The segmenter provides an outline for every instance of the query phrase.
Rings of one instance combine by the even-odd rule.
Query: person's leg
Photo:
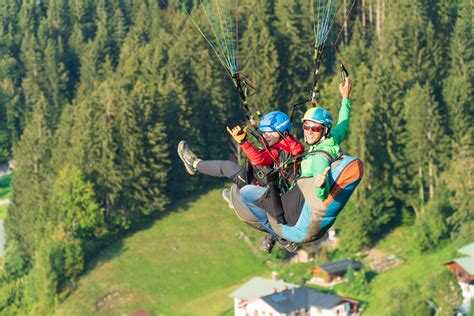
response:
[[[277,240],[277,238],[270,233],[268,233],[262,238],[260,249],[265,252],[270,253],[271,253],[274,246]]]
[[[242,201],[249,209],[250,211],[256,218],[265,228],[268,232],[275,236],[278,240],[279,237],[274,231],[269,223],[266,210],[255,205],[255,201],[261,198],[265,192],[267,188],[253,185],[247,185],[240,189],[240,193]]]
[[[209,175],[209,176],[230,178],[237,174],[244,167],[238,164],[233,161],[227,160],[200,160],[196,165],[196,169],[199,173]]]
[[[184,165],[187,171],[191,175],[195,175],[197,172],[211,176],[218,177],[223,177],[232,178],[244,168],[244,167],[232,161],[228,160],[202,160],[197,157],[192,151],[186,141],[181,141],[178,145],[178,154]]]

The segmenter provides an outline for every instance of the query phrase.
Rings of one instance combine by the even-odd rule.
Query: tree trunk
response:
[[[381,37],[383,37],[383,26],[385,18],[385,0],[380,0],[382,1],[381,16],[380,34]]]
[[[419,191],[420,207],[420,212],[423,212],[424,198],[424,194],[423,179],[423,175],[422,166],[419,166],[418,171],[419,182],[418,180],[419,187]]]
[[[372,24],[373,24],[373,6],[372,8],[373,3],[371,2],[370,1],[369,8],[369,23]]]
[[[433,162],[430,160],[428,163],[428,167],[429,185],[429,199],[432,200],[434,199],[434,195],[435,191],[434,186],[433,167]]]
[[[365,34],[366,23],[366,19],[365,4],[365,0],[362,0],[361,6],[362,8],[362,19],[363,33]]]
[[[376,33],[379,39],[381,36],[381,0],[377,0],[376,5]]]

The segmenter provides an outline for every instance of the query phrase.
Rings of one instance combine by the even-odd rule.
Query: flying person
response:
[[[295,243],[300,243],[320,238],[334,222],[337,216],[352,192],[360,181],[362,173],[362,165],[359,159],[353,158],[349,163],[354,161],[359,162],[350,166],[358,169],[357,178],[351,183],[349,195],[342,196],[345,201],[338,201],[338,205],[328,207],[327,203],[334,178],[329,177],[331,164],[342,155],[340,145],[347,137],[349,130],[351,103],[349,98],[352,85],[351,81],[347,76],[339,87],[342,98],[342,104],[339,114],[337,125],[333,127],[333,117],[329,111],[320,107],[311,108],[305,114],[302,120],[304,133],[304,140],[310,147],[301,162],[301,173],[294,186],[281,197],[285,220],[283,224],[271,222],[268,213],[268,207],[265,203],[265,196],[268,192],[264,188],[253,185],[247,185],[240,189],[240,196],[242,201],[269,233],[265,238],[271,242],[282,238]]]
[[[265,115],[260,122],[258,128],[265,140],[266,149],[257,149],[248,141],[246,128],[241,128],[239,125],[231,129],[227,128],[228,131],[241,148],[248,158],[251,165],[250,173],[246,166],[240,165],[233,161],[227,160],[203,160],[199,158],[194,154],[185,141],[181,141],[178,146],[178,153],[187,171],[191,176],[197,173],[204,174],[216,177],[226,177],[230,179],[240,188],[250,183],[254,183],[257,186],[267,188],[274,191],[271,207],[273,214],[282,221],[283,211],[275,180],[279,164],[288,161],[289,157],[301,155],[304,151],[304,147],[295,137],[291,135],[291,123],[289,118],[284,112],[274,111]],[[229,206],[233,208],[232,202],[230,200],[230,191],[226,189],[223,192],[223,197],[229,204]],[[283,240],[279,240],[281,245],[291,250],[294,245]],[[272,248],[275,241],[271,245],[263,241],[261,250],[268,251],[268,247]]]

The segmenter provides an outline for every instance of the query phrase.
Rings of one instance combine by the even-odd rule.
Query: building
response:
[[[309,282],[322,286],[331,286],[338,283],[342,281],[350,265],[352,265],[352,270],[357,271],[362,268],[362,264],[356,261],[352,261],[348,259],[332,262],[318,266],[312,268],[313,277]]]
[[[235,315],[260,315],[273,316],[286,315],[290,316],[295,315],[321,316],[340,315],[359,315],[357,306],[358,302],[354,300],[344,298],[336,295],[323,293],[318,290],[303,286],[299,286],[272,293],[267,295],[254,297],[235,307]]]
[[[246,307],[250,300],[251,301],[257,298],[267,296],[267,295],[298,287],[298,285],[290,283],[285,282],[282,280],[278,280],[276,274],[274,273],[271,280],[259,277],[254,277],[228,296],[234,298],[234,315],[239,316],[247,316]]]
[[[474,242],[458,250],[459,253],[466,256],[454,259],[446,264],[449,270],[451,270],[456,276],[459,284],[462,290],[463,300],[463,306],[467,308],[472,298],[474,300]]]

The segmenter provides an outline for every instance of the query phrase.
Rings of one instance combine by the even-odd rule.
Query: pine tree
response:
[[[104,225],[104,210],[96,203],[92,183],[84,181],[83,176],[78,168],[68,164],[64,164],[58,172],[58,176],[53,183],[50,195],[48,217],[53,223],[65,225],[66,233],[79,238],[96,237],[100,237],[106,234],[106,229]]]
[[[265,18],[256,19],[256,15],[251,15],[247,23],[247,28],[242,38],[242,43],[241,47],[242,55],[242,69],[243,73],[249,76],[255,82],[257,89],[256,95],[252,97],[251,102],[255,103],[262,113],[277,110],[278,105],[274,103],[279,101],[280,85],[276,73],[279,68],[278,55],[274,40],[272,40],[268,24]],[[255,9],[255,14],[262,13],[265,17],[261,2]]]
[[[39,52],[40,50],[37,40],[33,34],[26,34],[22,42],[20,57],[25,73],[22,79],[22,89],[24,97],[24,112],[26,116],[34,110],[34,105],[42,92],[41,90],[42,78],[41,77],[44,73],[43,65],[41,56]]]
[[[167,140],[167,136],[160,111],[161,105],[159,101],[159,97],[153,84],[148,85],[138,81],[132,91],[130,96],[122,107],[117,117],[120,143],[119,150],[120,171],[123,178],[123,188],[121,196],[122,204],[132,218],[139,219],[142,214],[147,215],[157,211],[162,211],[169,201],[165,193],[165,188],[168,178],[167,166],[169,166]]]
[[[393,36],[386,36],[380,41],[381,45],[380,53],[391,65],[392,74],[395,74],[402,84],[410,86],[417,82],[423,83],[432,78],[435,82],[435,77],[432,73],[438,71],[436,65],[441,62],[439,56],[440,52],[439,41],[434,35],[434,31],[433,26],[429,19],[428,9],[422,0],[411,1],[405,0],[404,1],[392,2],[388,3],[387,16],[384,26],[384,32]],[[411,14],[406,15],[407,11]]]
[[[73,148],[77,148],[77,161],[74,162],[84,174],[86,179],[92,181],[99,205],[105,209],[106,222],[119,227],[129,227],[129,223],[122,211],[114,210],[114,204],[117,200],[121,185],[120,176],[116,166],[117,144],[114,131],[115,119],[117,112],[117,101],[121,98],[117,96],[118,90],[114,90],[114,81],[110,62],[106,62],[101,69],[102,76],[106,79],[99,83],[97,87],[81,100],[77,105],[77,121],[71,134],[71,140]]]
[[[45,52],[45,70],[46,80],[44,90],[46,90],[51,107],[51,111],[52,115],[50,125],[51,127],[55,128],[59,120],[59,117],[68,98],[67,87],[68,79],[68,75],[63,62],[61,62],[61,58],[62,52],[60,51],[62,47],[62,41],[55,42],[49,39]]]
[[[418,217],[423,211],[424,203],[434,199],[440,162],[438,161],[440,154],[447,143],[443,139],[442,121],[439,111],[439,107],[432,94],[432,90],[428,84],[423,87],[417,84],[408,92],[405,103],[405,116],[406,126],[409,136],[406,148],[406,155],[408,158],[406,163],[410,173],[414,175],[412,186],[414,193],[408,202],[414,209]]]
[[[35,252],[35,260],[34,267],[29,275],[30,283],[28,287],[27,286],[26,296],[28,304],[27,307],[30,312],[37,314],[48,314],[53,311],[57,303],[57,275],[54,270],[54,261],[59,259],[60,253],[58,245],[53,242],[50,237],[46,237],[46,239],[39,242],[37,249]]]
[[[474,64],[472,56],[474,46],[472,36],[472,3],[469,1],[463,1],[460,6],[459,16],[456,22],[451,41],[449,75],[443,85],[443,94],[449,110],[449,127],[452,133],[452,137],[454,150],[456,156],[461,154],[461,152],[467,153],[474,143],[473,136],[472,118],[474,117],[474,110],[472,104],[474,104],[473,91],[474,74],[473,76]]]
[[[0,109],[1,113],[0,118],[0,148],[2,159],[6,159],[11,156],[11,150],[12,146],[19,138],[24,126],[24,109],[22,106],[20,91],[18,87],[19,77],[16,73],[18,69],[18,63],[13,57],[5,57],[0,64]]]
[[[474,199],[471,198],[474,187],[474,160],[472,156],[459,155],[461,156],[455,156],[449,169],[444,172],[441,178],[441,185],[447,190],[449,203],[453,209],[453,213],[447,220],[452,227],[452,239],[467,243],[472,241],[472,232],[474,229],[474,213],[472,212],[474,205]]]
[[[280,87],[279,100],[280,102],[279,107],[285,111],[289,109],[282,106],[289,106],[304,99],[310,86],[310,75],[312,72],[312,66],[313,58],[312,53],[314,49],[311,44],[313,40],[314,35],[309,32],[312,28],[310,22],[309,5],[304,1],[298,1],[278,0],[275,4],[275,26],[277,33],[276,47],[278,51],[279,61],[280,66],[278,70]]]
[[[50,170],[49,162],[51,154],[51,132],[47,125],[47,105],[44,97],[41,95],[32,117],[31,121],[25,130],[19,143],[14,152],[14,157],[16,161],[16,168],[12,182],[12,204],[8,209],[8,216],[5,223],[5,229],[8,236],[7,243],[6,262],[16,262],[15,265],[23,266],[26,270],[27,263],[21,264],[21,260],[32,260],[41,230],[44,226],[46,213],[46,203]],[[10,242],[19,248],[7,246]]]

